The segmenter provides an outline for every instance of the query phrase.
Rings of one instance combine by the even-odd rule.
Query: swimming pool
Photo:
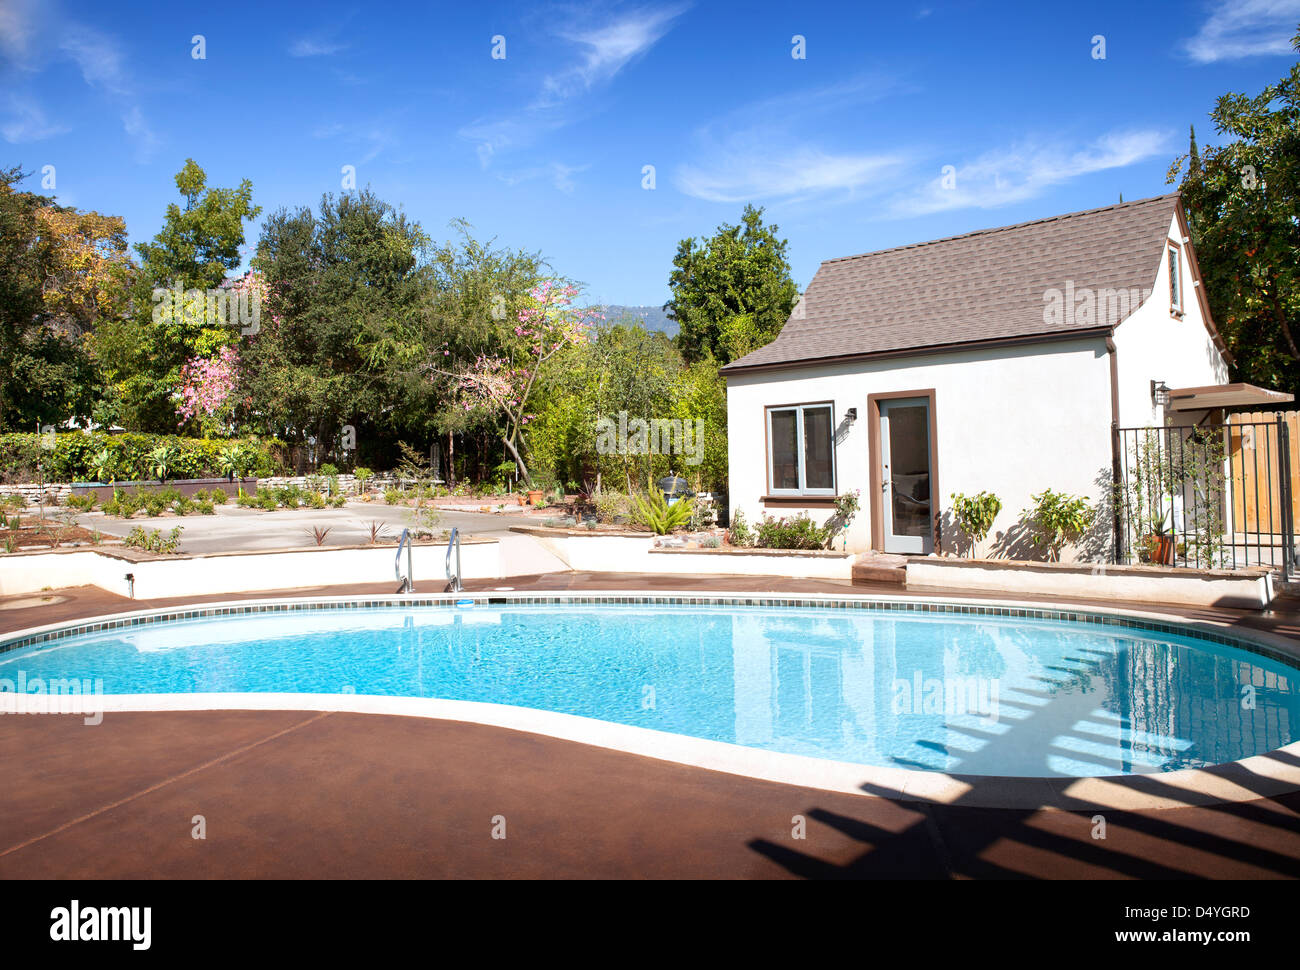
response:
[[[1232,761],[1281,747],[1300,738],[1300,671],[1277,658],[1167,628],[1143,629],[1141,624],[1072,621],[1044,611],[962,608],[955,612],[876,604],[868,609],[659,603],[478,603],[460,609],[449,603],[345,608],[326,605],[170,619],[81,633],[0,653],[0,691],[63,678],[101,682],[105,694],[292,692],[437,698],[517,705],[749,747],[844,762],[974,775],[1083,776],[1160,772]]]

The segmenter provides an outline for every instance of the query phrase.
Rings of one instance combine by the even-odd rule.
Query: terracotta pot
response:
[[[543,500],[543,490],[530,490],[527,494],[528,503],[535,507],[541,505]]]
[[[1174,565],[1175,559],[1175,538],[1171,536],[1153,535],[1147,537],[1150,560],[1153,564]]]

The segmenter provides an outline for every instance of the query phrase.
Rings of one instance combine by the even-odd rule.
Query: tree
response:
[[[24,176],[18,167],[0,171],[0,426],[30,431],[38,423],[56,423],[90,414],[97,385],[85,335],[120,311],[131,264],[125,253],[125,227],[120,219],[57,205],[53,199],[15,189]]]
[[[522,453],[521,436],[524,427],[534,416],[529,409],[539,378],[547,364],[566,346],[585,341],[596,314],[595,310],[574,307],[577,286],[558,277],[541,281],[531,289],[515,317],[514,338],[497,354],[483,354],[451,371],[439,366],[435,356],[432,373],[455,380],[463,394],[465,411],[479,411],[502,420],[501,442],[527,483],[532,485],[532,478]]]
[[[404,338],[427,310],[430,278],[420,259],[429,242],[421,227],[368,190],[322,198],[317,214],[306,208],[277,211],[265,223],[254,264],[262,276],[266,294],[263,327],[249,339],[243,363],[244,416],[262,429],[298,443],[314,438],[320,454],[331,454],[343,424],[351,424],[364,436],[381,423],[400,433],[421,420],[421,408],[429,400],[405,377],[416,353]]]
[[[714,358],[722,365],[775,339],[792,311],[798,295],[786,257],[787,240],[779,238],[777,225],[765,226],[762,220],[763,209],[746,205],[740,225],[722,224],[713,237],[699,245],[694,237],[680,241],[670,279],[672,298],[664,306],[670,318],[679,323],[678,346],[688,362]]]
[[[94,340],[95,354],[110,383],[117,419],[132,429],[173,433],[179,424],[175,396],[182,381],[181,370],[198,359],[211,359],[239,340],[240,330],[215,317],[208,293],[221,287],[228,273],[240,265],[245,221],[255,219],[261,210],[252,204],[252,185],[246,178],[235,188],[208,187],[205,171],[189,158],[174,180],[184,203],[167,205],[163,226],[152,241],[135,246],[142,263],[131,290],[131,314],[99,329]],[[181,299],[159,298],[165,293],[182,293]]]
[[[1211,115],[1218,132],[1231,138],[1226,144],[1198,149],[1193,130],[1188,153],[1173,162],[1167,180],[1173,184],[1183,172],[1180,186],[1212,313],[1234,359],[1234,379],[1300,393],[1300,105],[1300,64],[1295,64],[1289,74],[1254,97],[1236,93],[1220,96]],[[1300,52],[1299,32],[1293,43]]]

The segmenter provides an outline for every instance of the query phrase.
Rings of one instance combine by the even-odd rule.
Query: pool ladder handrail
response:
[[[455,592],[463,591],[461,579],[461,546],[458,527],[453,527],[448,542],[446,556],[446,572],[448,580],[448,591]],[[454,544],[456,559],[456,567],[454,575],[451,568],[451,559]]]
[[[409,533],[409,529],[403,527],[395,557],[395,577],[402,581],[397,593],[414,593],[412,555],[412,544]],[[401,570],[401,555],[404,544],[407,552],[407,567],[406,574],[404,577]]]

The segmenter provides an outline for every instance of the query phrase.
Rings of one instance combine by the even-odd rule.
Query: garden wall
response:
[[[1016,595],[1044,595],[1196,606],[1210,606],[1258,610],[1268,606],[1275,594],[1271,575],[1267,569],[1211,570],[1149,566],[1088,565],[926,557],[909,559],[906,566],[906,586],[980,590]]]
[[[349,584],[391,583],[395,592],[399,583],[394,577],[395,547],[328,548],[202,556],[173,556],[139,561],[101,550],[17,554],[0,558],[0,595],[26,594],[43,590],[92,585],[122,596],[130,595],[131,585],[125,576],[134,575],[134,598],[145,599]],[[495,539],[461,543],[461,565],[464,579],[493,579],[501,577],[500,545]],[[416,582],[445,582],[445,545],[414,545],[411,558]],[[403,550],[402,563],[405,571],[406,554]]]
[[[753,575],[835,579],[850,579],[854,554],[845,552],[762,549],[701,549],[655,548],[654,537],[624,536],[588,536],[549,530],[515,527],[511,530],[531,535],[575,571],[687,574]]]

